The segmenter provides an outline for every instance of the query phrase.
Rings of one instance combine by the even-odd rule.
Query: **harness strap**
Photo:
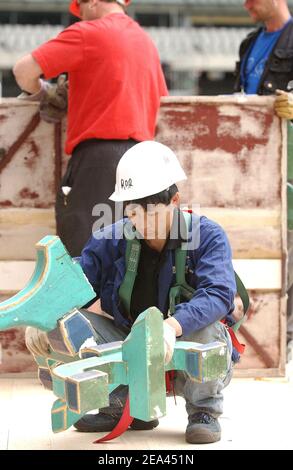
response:
[[[103,437],[93,442],[95,444],[101,443],[112,440],[118,437],[124,433],[132,423],[134,418],[130,416],[129,396],[128,395],[127,400],[125,406],[123,410],[123,413],[118,423],[111,432],[106,435]]]
[[[239,341],[233,329],[233,327],[229,327],[226,323],[225,320],[220,321],[224,324],[228,331],[232,342],[233,347],[237,350],[237,351],[241,356],[245,351],[245,349],[246,345],[239,342]]]
[[[174,286],[170,288],[169,295],[169,309],[172,316],[175,312],[175,308],[177,304],[182,302],[182,300],[188,301],[192,298],[195,292],[194,288],[187,284],[185,277],[186,273],[186,269],[187,243],[183,242],[181,246],[175,250],[175,263],[176,281]],[[186,228],[186,233],[188,238],[189,229],[191,221],[191,213],[183,211],[181,212],[184,217]]]
[[[128,314],[130,314],[131,300],[132,294],[137,273],[140,255],[141,249],[140,241],[135,236],[136,232],[131,229],[128,223],[126,223],[124,229],[124,233],[127,241],[126,250],[126,272],[123,280],[119,289],[119,296]]]
[[[234,332],[238,331],[242,323],[246,320],[247,316],[247,312],[249,308],[250,304],[250,301],[248,293],[242,281],[236,272],[234,270],[235,278],[236,282],[237,292],[242,302],[243,310],[244,313],[241,319],[237,322],[231,327]]]
[[[119,421],[112,431],[107,434],[101,438],[92,443],[97,444],[107,442],[116,438],[123,434],[129,427],[132,423],[134,418],[130,416],[130,412],[129,395],[128,395],[123,411],[122,415]],[[176,405],[176,398],[174,386],[175,374],[175,370],[165,372],[166,393],[168,394],[172,392],[174,397],[175,403]]]

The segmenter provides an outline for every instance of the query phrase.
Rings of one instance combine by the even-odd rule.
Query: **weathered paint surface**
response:
[[[0,373],[16,373],[29,372],[36,371],[36,366],[30,354],[26,348],[24,340],[24,328],[14,329],[9,330],[0,332],[1,356]]]
[[[48,208],[54,206],[55,198],[55,157],[54,134],[54,126],[41,121],[34,130],[26,137],[10,161],[3,169],[0,174],[1,181],[0,192],[0,208]],[[2,150],[2,160],[17,141],[28,125],[37,111],[37,104],[33,103],[23,103],[18,100],[9,99],[11,100],[3,100],[0,104],[0,115],[2,118],[0,121],[0,146]],[[63,154],[64,165],[67,157]],[[64,140],[65,125],[63,131],[63,138]]]
[[[201,207],[234,208],[259,208],[280,209],[281,173],[281,130],[280,121],[273,115],[271,98],[253,98],[245,105],[224,99],[195,98],[191,101],[187,99],[182,102],[170,98],[165,100],[161,108],[157,136],[157,140],[168,145],[175,150],[183,165],[192,184],[181,183],[182,201],[201,205]]]
[[[251,308],[247,320],[240,329],[238,334],[240,342],[246,344],[245,354],[241,357],[241,362],[237,365],[237,369],[265,369],[263,368],[277,369],[282,366],[281,361],[281,326],[280,317],[277,313],[281,312],[280,296],[280,292],[268,292],[250,291]],[[240,317],[242,314],[239,298],[236,303],[236,307],[235,316]],[[248,335],[244,334],[244,331],[248,331]]]

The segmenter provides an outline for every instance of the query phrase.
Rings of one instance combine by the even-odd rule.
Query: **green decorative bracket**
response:
[[[91,410],[108,406],[108,394],[120,384],[129,385],[130,409],[131,416],[147,421],[166,415],[166,401],[165,372],[171,370],[180,370],[188,372],[196,382],[207,382],[225,375],[227,370],[227,352],[225,343],[216,342],[205,345],[192,342],[177,341],[172,360],[166,367],[164,363],[163,321],[161,311],[153,307],[140,314],[133,326],[129,335],[123,343],[121,342],[81,349],[81,355],[85,359],[68,364],[58,365],[52,369],[53,387],[54,394],[59,397],[58,407],[56,403],[52,410],[52,427],[55,432],[62,431],[79,419],[87,412]]]
[[[57,325],[57,320],[75,308],[80,308],[94,298],[95,294],[90,284],[87,280],[81,268],[77,262],[73,261],[58,237],[51,236],[47,236],[36,245],[37,249],[37,262],[35,271],[27,286],[16,295],[0,304],[0,331],[18,326],[33,326],[41,329],[47,331],[53,330]]]
[[[90,323],[78,309],[91,300],[95,294],[78,264],[71,259],[58,237],[45,237],[37,246],[37,263],[35,272],[27,287],[12,298],[0,304],[0,330],[20,325],[29,325],[37,327],[47,332],[51,350],[50,357],[35,357],[39,367],[39,377],[45,387],[52,390],[57,398],[51,410],[53,431],[58,432],[66,430],[90,410],[109,406],[109,393],[122,384],[129,386],[130,416],[148,421],[166,414],[166,399],[165,372],[171,370],[182,370],[191,375],[196,382],[207,382],[226,375],[227,367],[227,352],[225,343],[217,342],[204,345],[191,342],[177,341],[172,360],[166,367],[164,362],[163,316],[157,308],[153,307],[140,314],[125,341],[100,345],[96,343],[96,334]],[[90,339],[91,346],[87,347],[85,342]]]

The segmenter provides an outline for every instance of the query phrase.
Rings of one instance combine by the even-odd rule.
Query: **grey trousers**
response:
[[[189,416],[197,412],[202,411],[207,412],[216,418],[222,414],[223,410],[223,398],[222,391],[229,383],[232,377],[233,370],[231,361],[232,347],[230,335],[224,325],[220,322],[216,322],[203,329],[198,331],[187,337],[182,336],[179,340],[186,341],[194,341],[204,344],[216,341],[223,341],[227,346],[227,351],[228,367],[226,376],[223,380],[219,379],[206,383],[197,383],[185,372],[177,371],[175,382],[175,393],[180,396],[184,397],[186,402],[186,409]],[[117,327],[111,319],[82,310],[82,312],[90,321],[98,336],[98,343],[101,344],[109,342],[124,340],[128,334],[127,331]],[[128,392],[128,387],[124,386],[120,386],[110,394],[110,406],[99,411],[112,415],[120,415],[124,406]]]

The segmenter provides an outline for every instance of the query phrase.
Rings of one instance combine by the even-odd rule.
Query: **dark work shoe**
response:
[[[130,424],[131,429],[136,430],[150,430],[156,428],[159,424],[159,420],[157,419],[152,420],[148,422],[138,419],[134,418],[134,419],[131,425]]]
[[[116,425],[119,421],[119,417],[117,417],[107,414],[100,413],[96,414],[88,414],[84,415],[81,419],[74,424],[74,427],[80,432],[109,432],[113,430]]]
[[[185,436],[188,443],[197,444],[203,444],[216,442],[221,439],[221,428],[219,423],[217,419],[205,412],[199,412],[194,414],[189,417],[189,423],[187,427]]]
[[[111,415],[109,414],[100,413],[96,414],[87,414],[73,425],[80,432],[109,432],[113,430],[120,420],[120,416]],[[134,419],[130,427],[134,430],[150,430],[158,426],[159,422],[158,420],[153,420],[149,422],[146,422],[138,419]]]

